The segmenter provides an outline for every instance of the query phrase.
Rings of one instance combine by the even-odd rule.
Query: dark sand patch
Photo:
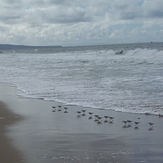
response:
[[[3,163],[25,163],[25,161],[23,157],[21,152],[16,149],[12,144],[12,139],[11,141],[9,137],[7,137],[7,128],[8,126],[13,124],[21,120],[22,118],[19,116],[13,113],[6,108],[5,103],[4,105],[1,101],[0,104],[0,162]]]

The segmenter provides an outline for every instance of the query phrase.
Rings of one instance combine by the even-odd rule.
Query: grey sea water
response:
[[[40,98],[46,100],[52,100],[74,105],[113,110],[118,111],[136,113],[140,113],[163,114],[163,43],[145,43],[143,44],[132,44],[110,45],[93,46],[71,47],[28,48],[13,50],[4,50],[0,55],[0,82],[7,83],[15,86],[22,91],[21,97],[36,98]]]

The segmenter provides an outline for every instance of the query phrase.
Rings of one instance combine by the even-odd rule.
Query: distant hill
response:
[[[19,45],[4,44],[0,44],[0,51],[5,50],[10,50],[25,49],[30,49],[45,48],[58,48],[63,46],[33,46]]]

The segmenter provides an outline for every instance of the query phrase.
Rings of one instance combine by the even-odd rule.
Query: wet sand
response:
[[[6,134],[7,132],[7,127],[10,125],[12,125],[22,120],[22,117],[19,116],[15,114],[8,110],[4,103],[0,102],[0,162],[3,163],[25,163],[25,161],[21,152],[16,149],[17,148],[13,146],[12,141],[9,137],[8,138]]]
[[[143,162],[152,163],[163,163],[163,126],[162,128],[163,118],[159,118],[158,116],[123,113],[99,109],[85,108],[77,106],[67,105],[51,101],[46,101],[39,99],[29,99],[16,96],[22,93],[14,88],[4,84],[0,84],[0,100],[6,103],[8,108],[14,113],[12,115],[17,114],[25,117],[19,122],[9,126],[7,130],[3,131],[8,134],[3,136],[5,139],[10,138],[14,147],[16,147],[18,156],[23,154],[23,158],[25,157],[28,163],[72,163],[70,162],[79,163],[139,163]],[[114,119],[113,123],[105,122],[105,115],[113,116]],[[101,123],[96,123],[94,115],[96,114],[102,116]],[[78,117],[77,111],[81,111],[86,109],[85,116],[82,115]],[[132,120],[131,125],[122,123],[125,120]],[[152,129],[147,122],[153,122],[154,124]],[[134,122],[138,122],[137,121],[141,123],[136,128]],[[92,120],[88,113],[88,112],[93,112]],[[68,107],[68,113],[65,113],[64,107]],[[57,107],[54,113],[53,110],[52,106]],[[5,129],[5,124],[2,124],[3,128]],[[59,111],[59,106],[61,106],[61,111]]]

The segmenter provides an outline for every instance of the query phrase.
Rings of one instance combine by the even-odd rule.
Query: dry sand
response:
[[[16,95],[20,93],[13,87],[11,87],[0,83],[0,100],[6,103],[8,108],[12,110],[12,113],[6,109],[0,110],[0,117],[7,117],[4,119],[0,119],[1,136],[0,140],[6,148],[5,151],[1,144],[1,149],[4,154],[0,156],[0,162],[8,163],[5,161],[1,161],[3,159],[11,159],[7,161],[13,163],[15,158],[19,163],[24,161],[24,156],[29,163],[86,163],[140,163],[144,162],[149,163],[163,163],[163,118],[159,118],[158,116],[149,115],[149,116],[144,115],[124,113],[90,108],[84,108],[76,106],[68,106],[68,113],[64,113],[64,104],[55,102],[33,99],[20,98]],[[102,117],[102,124],[96,124],[94,116],[90,120],[88,112],[92,112],[103,117],[104,115],[114,116],[114,120],[113,123],[105,123]],[[122,121],[128,119],[140,122],[139,127],[135,128],[134,122],[131,126],[125,126]],[[80,111],[84,109],[86,110],[86,116],[77,117],[77,111]],[[20,118],[15,118],[15,114],[24,116],[22,121],[17,121]],[[150,129],[148,122],[154,122],[154,127]],[[56,106],[56,112],[52,112],[52,106]],[[58,112],[58,105],[61,105],[62,110]],[[14,120],[18,122],[13,125]],[[16,150],[12,147],[15,147],[19,150]],[[5,124],[9,125],[7,128]]]

